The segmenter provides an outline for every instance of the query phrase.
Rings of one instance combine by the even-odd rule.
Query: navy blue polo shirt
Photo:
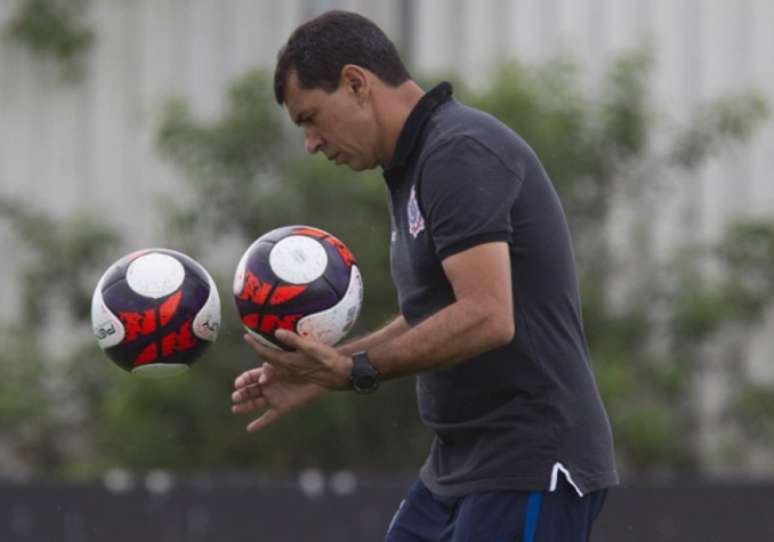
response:
[[[558,476],[564,475],[580,494],[617,484],[611,429],[595,383],[583,328],[572,244],[565,216],[557,195],[538,158],[522,138],[492,116],[463,105],[453,99],[451,84],[442,83],[424,96],[411,113],[400,134],[393,159],[383,172],[390,191],[392,277],[398,292],[400,311],[410,325],[414,325],[454,302],[454,293],[441,265],[443,258],[491,240],[509,243],[516,334],[511,343],[452,366],[417,375],[416,388],[421,419],[436,435],[419,477],[433,493],[455,497],[477,491],[516,490],[554,490]]]

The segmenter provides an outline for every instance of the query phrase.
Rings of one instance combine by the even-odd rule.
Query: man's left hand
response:
[[[275,337],[296,351],[285,351],[269,347],[262,344],[249,334],[244,334],[244,339],[259,356],[263,360],[269,363],[279,371],[291,377],[316,384],[322,387],[334,390],[344,390],[351,389],[351,382],[350,378],[352,363],[351,357],[340,353],[333,347],[313,339],[301,336],[288,330],[280,329],[275,332]]]

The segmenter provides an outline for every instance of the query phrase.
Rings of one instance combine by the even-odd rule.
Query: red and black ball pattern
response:
[[[271,346],[286,348],[273,334],[278,328],[287,329],[332,344],[339,340],[348,332],[358,315],[362,301],[362,281],[355,257],[344,243],[326,231],[314,227],[296,225],[278,228],[263,235],[248,248],[238,265],[234,281],[235,302],[244,327],[260,340]]]
[[[105,273],[96,288],[92,302],[92,322],[98,342],[110,359],[125,370],[165,375],[180,372],[195,362],[215,339],[220,323],[220,305],[216,287],[206,270],[192,258],[175,251],[164,249],[150,249],[132,253],[118,260]]]

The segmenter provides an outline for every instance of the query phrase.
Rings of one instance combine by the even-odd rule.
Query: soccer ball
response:
[[[207,271],[198,262],[183,254],[169,249],[147,249],[128,254],[112,264],[102,276],[94,291],[91,308],[92,327],[99,345],[111,360],[124,370],[145,376],[168,376],[184,372],[194,363],[217,337],[220,321],[220,299],[216,286]]]
[[[262,343],[276,348],[289,349],[273,336],[280,327],[331,345],[339,341],[347,334],[358,317],[363,300],[363,285],[361,275],[351,251],[339,240],[329,233],[317,228],[295,225],[275,229],[261,236],[245,251],[236,269],[233,289],[238,311],[245,329]]]

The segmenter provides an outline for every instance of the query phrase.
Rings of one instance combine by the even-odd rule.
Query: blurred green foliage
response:
[[[87,0],[19,0],[16,10],[5,26],[4,31],[6,37],[37,55],[54,59],[57,63],[63,78],[70,80],[77,79],[82,73],[84,56],[91,47],[95,39],[95,33],[83,20]]]
[[[41,211],[30,209],[18,201],[0,198],[0,215],[10,223],[18,237],[24,241],[28,254],[23,260],[20,270],[22,301],[21,321],[28,325],[46,321],[55,301],[63,301],[77,321],[84,320],[89,314],[88,309],[99,267],[104,259],[121,239],[118,233],[98,219],[82,215],[77,215],[58,221]],[[55,281],[50,277],[58,277]]]
[[[16,435],[22,426],[37,428],[20,444],[42,451],[28,459],[37,468],[77,476],[90,475],[104,467],[163,468],[185,471],[220,469],[293,469],[303,466],[367,469],[416,469],[423,459],[431,437],[417,419],[412,378],[390,382],[375,396],[363,398],[334,393],[254,436],[242,431],[248,420],[231,416],[229,398],[233,377],[257,362],[241,339],[240,325],[230,298],[232,273],[241,249],[268,229],[294,223],[323,227],[347,243],[359,260],[365,283],[365,306],[354,335],[384,324],[397,310],[388,264],[389,232],[385,185],[378,172],[356,174],[315,157],[301,157],[302,135],[282,119],[283,111],[273,102],[269,75],[255,70],[236,80],[227,96],[223,114],[212,120],[197,119],[181,97],[167,101],[156,138],[160,153],[183,174],[184,197],[164,203],[168,244],[205,262],[220,288],[224,318],[220,339],[188,375],[165,381],[148,381],[129,376],[108,363],[89,339],[54,364],[43,350],[48,305],[41,305],[40,284],[67,284],[62,300],[71,318],[87,331],[87,301],[98,274],[119,255],[120,238],[102,225],[75,219],[58,223],[12,204],[0,207],[25,242],[30,259],[19,283],[25,308],[23,334],[8,326],[0,331],[16,347],[0,352],[0,363],[15,367],[12,377],[0,382],[0,416],[14,420],[7,431]],[[752,136],[766,112],[764,101],[750,93],[699,106],[685,125],[663,127],[649,95],[650,56],[639,51],[614,63],[597,91],[584,90],[573,63],[559,60],[536,68],[511,63],[502,68],[486,89],[456,88],[461,101],[489,111],[522,135],[538,153],[562,198],[573,232],[584,306],[584,320],[599,384],[614,426],[619,463],[626,475],[700,472],[704,468],[699,447],[696,379],[705,363],[702,349],[725,334],[758,320],[774,294],[774,223],[746,222],[731,224],[724,237],[711,246],[675,244],[667,255],[654,251],[648,209],[657,203],[670,179],[681,179],[729,143],[738,144]],[[764,386],[751,388],[736,359],[729,362],[739,391],[728,409],[742,433],[758,429],[758,418],[769,414],[774,391]],[[45,434],[59,435],[74,423],[78,423],[78,453]],[[612,232],[620,227],[613,212],[622,206],[635,218],[616,245]],[[53,396],[40,382],[57,367],[67,367]],[[57,415],[57,401],[76,401],[77,413],[69,417]],[[27,398],[9,391],[22,387],[31,390]]]
[[[739,391],[727,413],[726,420],[732,423],[735,419],[740,421],[746,436],[758,444],[769,448],[774,440],[774,391],[772,387],[754,383],[748,383]]]

